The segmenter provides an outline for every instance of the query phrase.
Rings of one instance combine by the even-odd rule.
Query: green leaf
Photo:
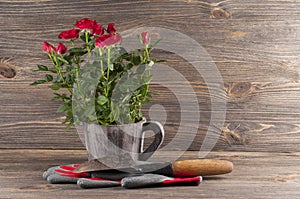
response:
[[[111,113],[112,115],[111,122],[114,121],[118,120],[120,114],[120,110],[118,106],[115,106],[113,102],[111,100],[111,106],[112,112]]]
[[[135,65],[137,65],[141,63],[141,59],[140,56],[136,56],[132,57],[132,63]]]
[[[88,117],[89,117],[94,114],[95,114],[95,110],[94,106],[87,106],[84,112],[84,115]]]
[[[138,74],[142,74],[144,72],[146,68],[145,64],[141,64],[143,65],[138,65],[138,66],[136,70]]]
[[[118,50],[120,55],[124,55],[127,54],[127,50],[123,47],[118,47],[117,50]]]
[[[53,76],[48,74],[46,74],[45,77],[46,81],[49,82],[53,80]]]
[[[54,83],[50,86],[49,87],[50,89],[55,90],[59,90],[61,87],[62,86],[58,83]]]
[[[81,40],[85,42],[86,41],[85,38],[86,38],[84,34],[80,36]]]
[[[64,100],[70,100],[70,97],[69,97],[65,94],[54,93],[55,96],[51,99],[54,100],[61,99]]]
[[[105,96],[101,95],[97,97],[97,103],[101,105],[104,105],[108,100]]]
[[[69,51],[70,54],[74,55],[75,54],[80,56],[85,54],[86,52],[86,50],[81,48],[71,48]]]
[[[88,43],[89,46],[92,46],[94,44],[94,40],[90,40]]]
[[[41,71],[48,71],[49,70],[47,66],[41,65],[36,65],[38,66],[38,70]]]
[[[58,107],[57,112],[64,112],[64,111],[69,109],[70,108],[69,104],[65,103],[62,104]]]
[[[162,39],[158,39],[153,45],[150,45],[150,47],[148,51],[149,51],[149,54],[161,40]]]
[[[96,123],[97,121],[97,116],[95,115],[89,115],[88,118],[89,123]]]
[[[66,64],[69,64],[69,62],[65,59],[63,57],[59,57],[58,55],[57,59]]]
[[[61,98],[60,95],[55,95],[52,99],[53,101],[57,100]]]
[[[66,127],[65,129],[66,131],[70,129],[72,127],[73,123],[74,122],[70,122]]]
[[[56,68],[49,68],[49,70],[47,70],[53,73],[57,73],[57,72]]]
[[[46,83],[46,80],[36,80],[36,81],[30,84],[31,85],[37,85],[41,84]]]
[[[133,64],[132,63],[128,63],[126,66],[126,70],[130,70],[133,66]]]

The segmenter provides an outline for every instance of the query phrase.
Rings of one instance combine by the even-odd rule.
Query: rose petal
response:
[[[143,44],[148,45],[149,44],[148,33],[149,32],[142,32],[141,35]]]
[[[87,18],[84,18],[78,21],[75,22],[77,23],[73,24],[80,29],[91,29],[91,31],[96,24],[97,26],[97,22],[95,20],[91,20]]]
[[[112,35],[114,34],[106,34],[101,36],[95,40],[95,44],[98,48],[102,48],[110,46],[121,43],[121,36],[118,34]]]
[[[110,33],[115,33],[117,29],[116,28],[114,23],[109,23],[107,28],[107,32]]]
[[[67,52],[67,48],[64,44],[60,43],[59,43],[56,49],[56,52],[60,54],[65,54]]]
[[[55,47],[47,42],[43,42],[42,49],[43,51],[51,54],[53,51],[56,51]]]
[[[71,30],[67,30],[60,33],[58,37],[60,39],[74,39],[79,37],[79,32],[81,31],[77,29],[69,29]]]

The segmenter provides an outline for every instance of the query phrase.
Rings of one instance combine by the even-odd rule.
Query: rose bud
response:
[[[114,23],[109,23],[107,28],[107,32],[110,33],[115,33],[116,32],[116,28]]]
[[[67,48],[64,44],[60,43],[59,43],[56,49],[56,52],[59,54],[65,54],[67,52]]]
[[[142,40],[143,44],[148,45],[149,43],[149,39],[148,32],[142,32],[141,35]]]
[[[48,54],[52,54],[53,51],[56,51],[55,47],[47,42],[44,42],[42,46],[42,50],[45,52],[50,53]]]

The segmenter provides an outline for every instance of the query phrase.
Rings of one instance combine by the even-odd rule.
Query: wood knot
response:
[[[0,61],[0,73],[3,77],[8,78],[12,78],[16,76],[16,72],[15,67],[11,64],[9,63],[9,59],[5,58],[2,58]]]
[[[225,139],[226,142],[230,145],[244,145],[246,144],[246,140],[240,135],[240,132],[238,132],[238,129],[240,125],[237,126],[232,128],[232,125],[229,124],[222,128],[223,135]]]
[[[236,97],[241,97],[249,94],[250,93],[252,88],[251,83],[247,82],[240,82],[238,83],[231,83],[233,84],[229,85],[228,90],[228,95]]]
[[[213,8],[211,11],[211,18],[218,19],[228,19],[230,17],[230,13],[225,10],[221,8]]]

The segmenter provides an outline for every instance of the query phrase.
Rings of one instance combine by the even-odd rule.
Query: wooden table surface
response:
[[[216,198],[242,198],[259,198],[266,199],[283,198],[298,199],[300,192],[300,153],[272,153],[262,152],[258,153],[250,152],[213,152],[209,154],[208,158],[218,158],[230,160],[234,163],[234,171],[230,174],[204,178],[203,182],[198,186],[187,186],[165,187],[136,189],[130,190],[119,187],[95,189],[82,189],[72,184],[56,185],[48,184],[42,178],[42,174],[48,167],[60,164],[79,163],[85,161],[87,153],[83,150],[25,150],[0,150],[0,199],[15,199],[19,198],[26,199],[34,199],[41,198],[45,199],[86,198],[164,198],[207,198],[211,199]],[[197,157],[197,152],[187,152],[180,158],[193,158]],[[165,152],[157,155],[161,157],[176,155],[176,152]]]

